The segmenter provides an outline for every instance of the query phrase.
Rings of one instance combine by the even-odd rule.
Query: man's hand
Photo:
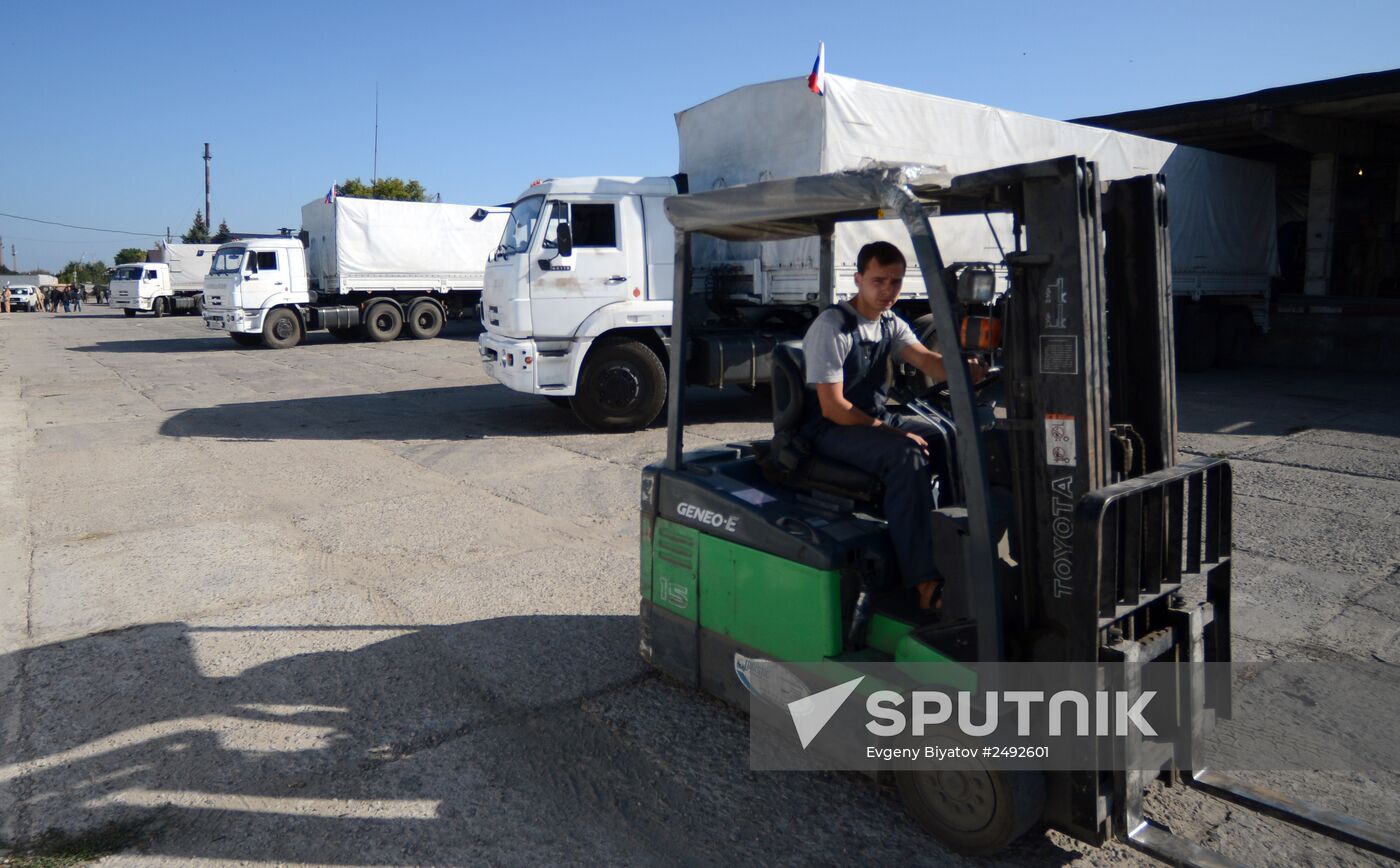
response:
[[[915,442],[921,449],[925,455],[929,455],[928,445],[926,441],[920,436],[912,432],[901,432],[907,437]]]
[[[971,379],[974,384],[981,382],[987,375],[988,371],[979,358],[975,356],[971,356],[967,360],[968,367]]]

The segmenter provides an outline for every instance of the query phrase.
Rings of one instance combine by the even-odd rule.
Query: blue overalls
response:
[[[913,432],[933,444],[937,431],[919,419],[892,414],[885,408],[888,364],[892,351],[894,313],[886,311],[881,316],[879,341],[862,340],[855,311],[847,304],[833,305],[843,316],[843,332],[853,334],[853,344],[843,363],[843,395],[853,406],[889,427],[843,426],[824,418],[814,395],[806,404],[807,419],[801,429],[818,453],[851,464],[881,480],[884,490],[884,512],[900,569],[902,584],[907,587],[941,579],[933,565],[932,495],[930,461],[920,446],[900,432]]]

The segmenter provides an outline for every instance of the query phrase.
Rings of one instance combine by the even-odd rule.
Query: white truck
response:
[[[138,311],[147,311],[158,317],[179,312],[199,312],[204,278],[208,273],[218,244],[180,244],[163,242],[147,253],[147,262],[118,265],[112,270],[109,280],[109,306],[122,309],[127,317],[135,317]]]
[[[520,195],[487,271],[479,349],[487,372],[510,388],[567,404],[584,423],[598,430],[628,430],[650,424],[664,403],[675,244],[661,202],[675,193],[858,168],[876,162],[927,164],[960,175],[996,166],[1078,154],[1095,161],[1104,181],[1162,171],[1168,178],[1175,292],[1188,302],[1227,296],[1263,308],[1271,278],[1277,271],[1273,167],[1164,142],[828,75],[825,96],[812,94],[800,78],[744,87],[677,114],[681,174],[670,178],[579,178],[543,180]],[[698,279],[705,280],[708,323],[702,345],[691,347],[689,377],[693,384],[754,386],[768,379],[771,346],[801,334],[816,312],[820,245],[815,237],[759,244],[726,243],[700,236],[691,250]],[[1000,283],[1002,252],[1014,246],[1014,229],[1006,216],[940,216],[932,222],[946,263],[976,264]],[[913,258],[900,224],[875,221],[836,225],[833,252],[839,297],[850,296],[857,251],[870,240],[891,240]],[[906,316],[927,310],[921,299],[908,300]],[[737,326],[732,337],[714,330],[728,322]],[[1240,307],[1246,329],[1250,309]]]
[[[302,237],[249,238],[220,246],[204,286],[204,319],[209,329],[226,331],[241,346],[294,347],[308,331],[324,329],[341,340],[363,335],[373,341],[392,341],[404,333],[419,340],[437,337],[447,318],[475,315],[480,297],[485,263],[501,234],[509,210],[475,206],[362,199],[339,197],[331,201],[317,200],[302,207]]]

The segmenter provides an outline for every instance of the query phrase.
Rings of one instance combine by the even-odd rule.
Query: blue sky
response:
[[[678,162],[673,113],[741,85],[806,74],[822,39],[832,73],[1063,119],[1210,97],[1399,66],[1400,1],[1382,0],[1239,2],[1016,2],[933,2],[623,2],[176,3],[9,0],[0,16],[0,113],[0,212],[82,225],[157,233],[183,231],[203,201],[202,142],[213,148],[213,220],[247,232],[298,226],[301,205],[325,192],[333,180],[372,174],[375,83],[380,91],[379,174],[417,178],[449,202],[508,202],[535,177],[590,174],[671,174]],[[144,246],[156,236],[84,232],[0,217],[7,266],[12,242],[22,268],[55,268],[74,258],[110,260],[120,246]]]

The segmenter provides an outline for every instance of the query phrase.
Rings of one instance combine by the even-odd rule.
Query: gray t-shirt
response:
[[[841,383],[844,379],[843,364],[855,341],[855,333],[843,333],[843,318],[837,310],[826,309],[812,322],[803,340],[806,374],[806,382],[810,385],[825,383]],[[896,357],[906,347],[920,342],[908,324],[897,315],[893,315],[891,323],[892,352]],[[881,327],[878,319],[866,319],[848,302],[842,301],[840,305],[856,315],[860,340],[876,342],[881,338]]]

